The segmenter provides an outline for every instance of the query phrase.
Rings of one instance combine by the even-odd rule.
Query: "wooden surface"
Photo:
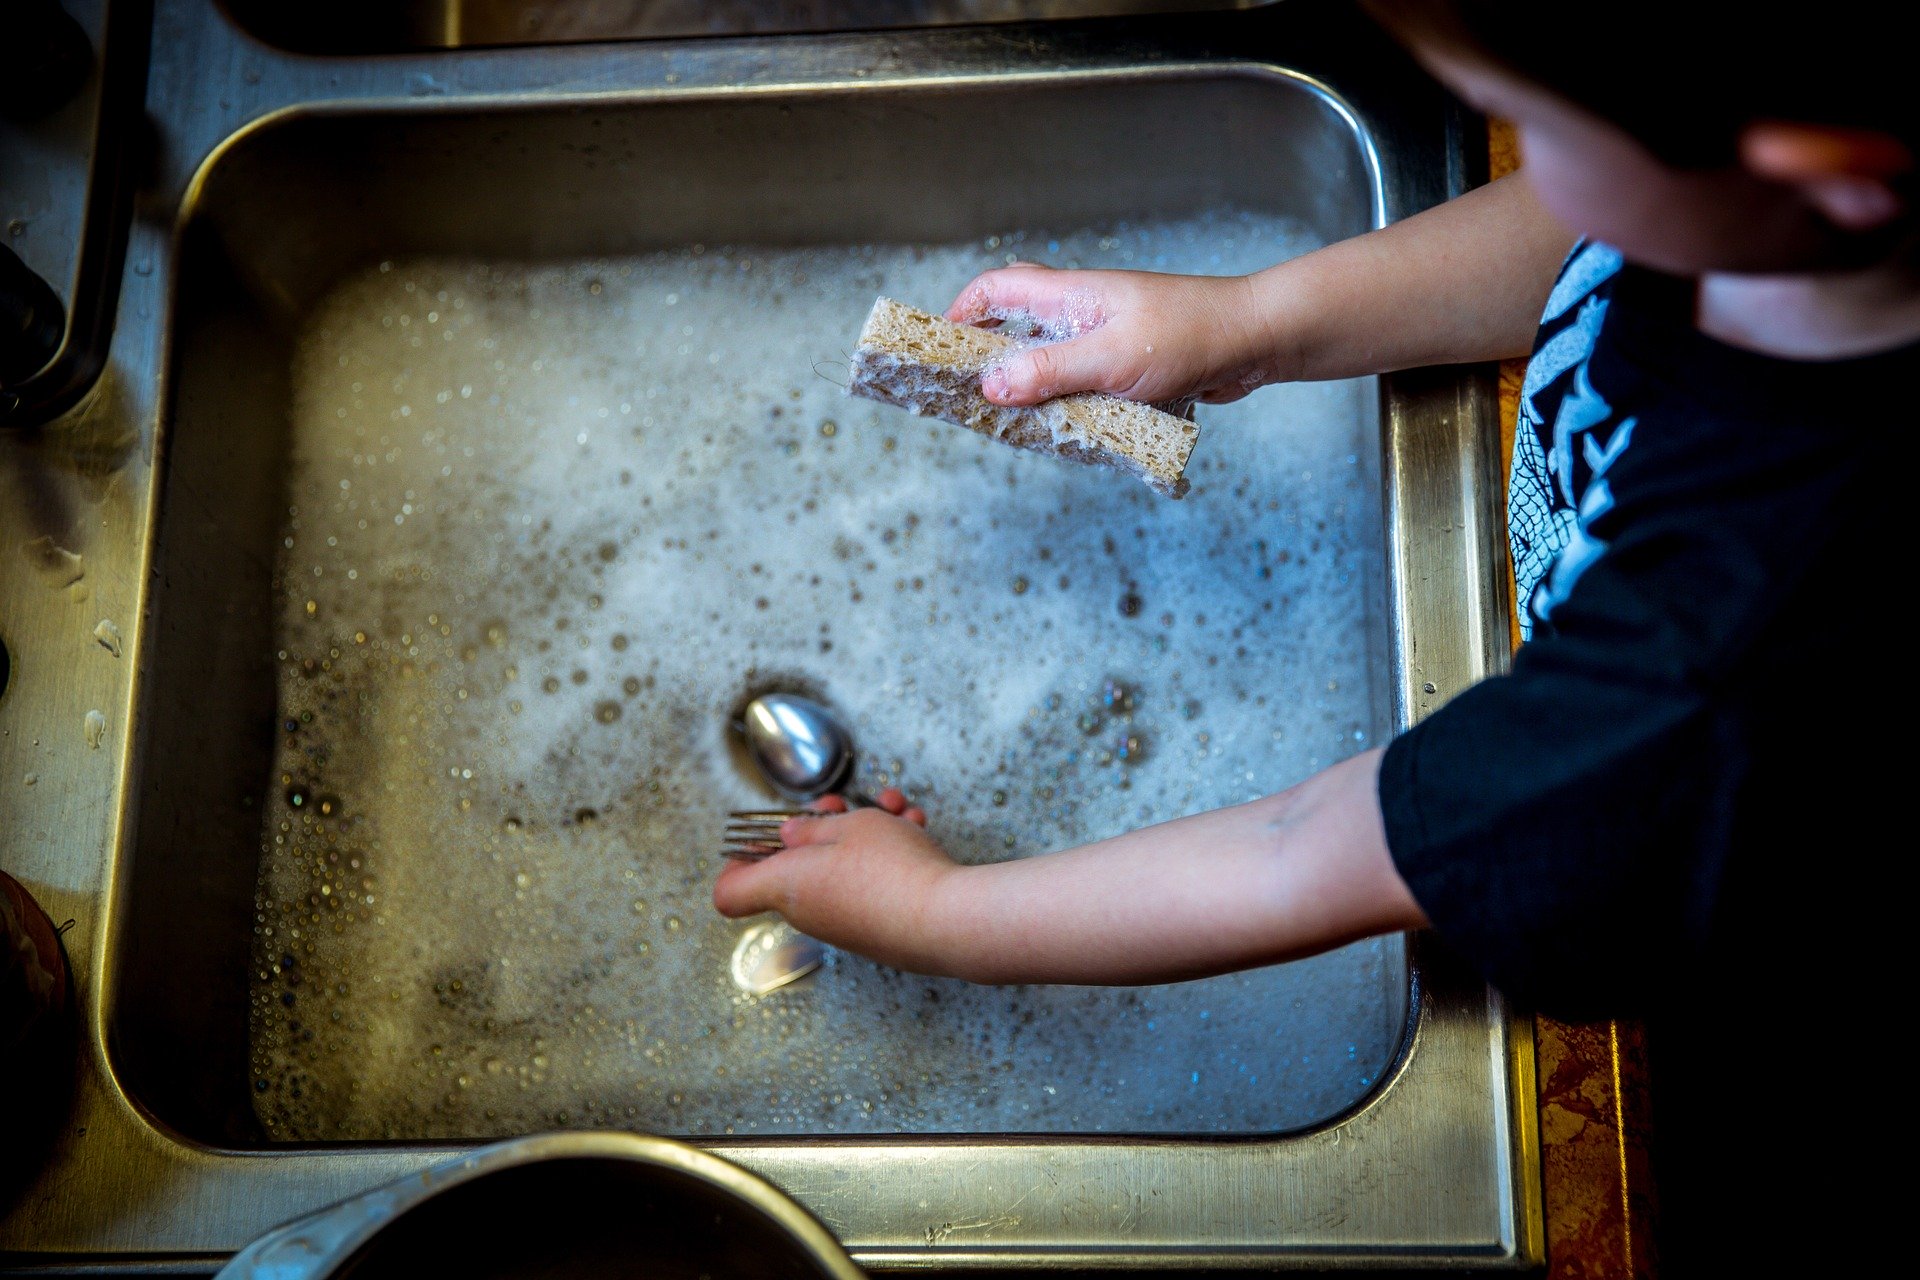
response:
[[[1658,1274],[1653,1236],[1655,1199],[1648,1159],[1650,1133],[1645,1039],[1642,1027],[1629,1022],[1567,1023],[1536,1017],[1536,1047],[1549,1278],[1556,1280],[1590,1280]],[[1503,456],[1510,458],[1525,361],[1508,361],[1500,367],[1500,401]],[[1500,177],[1519,167],[1518,147],[1511,128],[1496,120],[1489,125],[1490,175]]]

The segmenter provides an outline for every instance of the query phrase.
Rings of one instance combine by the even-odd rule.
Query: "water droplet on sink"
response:
[[[94,708],[86,713],[83,722],[83,735],[88,748],[98,749],[104,738],[107,726],[106,716],[100,711]]]
[[[85,576],[84,557],[61,546],[51,535],[43,535],[22,544],[21,550],[23,555],[53,588],[66,588],[75,585]]]
[[[116,658],[122,656],[122,638],[120,630],[112,620],[102,618],[92,630],[93,637]]]
[[[619,720],[622,714],[622,709],[619,703],[611,700],[605,700],[597,704],[595,708],[595,719],[601,724],[611,724]]]

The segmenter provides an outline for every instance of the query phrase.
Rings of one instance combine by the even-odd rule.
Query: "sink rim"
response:
[[[1048,12],[1005,14],[983,4],[980,12],[904,14],[878,20],[871,10],[845,15],[838,21],[795,19],[759,29],[735,24],[711,30],[696,30],[646,17],[623,27],[614,23],[599,31],[507,35],[501,17],[482,21],[469,31],[457,0],[437,6],[419,6],[387,16],[400,20],[395,30],[316,39],[297,17],[288,25],[261,20],[254,3],[217,0],[229,20],[253,37],[287,52],[319,56],[368,55],[402,52],[444,52],[477,47],[535,46],[592,41],[639,41],[818,34],[881,28],[903,30],[984,23],[1011,25],[1069,22],[1115,18],[1165,17],[1200,11],[1255,8],[1278,0],[1068,0],[1030,7]]]

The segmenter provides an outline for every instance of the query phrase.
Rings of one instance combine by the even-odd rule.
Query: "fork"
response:
[[[783,850],[785,846],[779,833],[785,821],[796,816],[824,816],[810,808],[740,810],[729,813],[721,856],[732,860],[758,862]],[[876,801],[857,791],[841,793],[851,808],[880,808]]]
[[[729,814],[721,856],[732,860],[758,862],[780,851],[785,847],[780,835],[781,827],[788,818],[815,812],[809,809],[749,810],[734,811]]]

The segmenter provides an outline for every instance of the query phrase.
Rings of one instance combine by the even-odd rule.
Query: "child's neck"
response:
[[[1861,271],[1804,275],[1705,275],[1699,279],[1695,320],[1702,333],[1728,344],[1787,359],[1818,361],[1867,356],[1920,341],[1920,273],[1912,256],[1903,253],[1890,261]]]

